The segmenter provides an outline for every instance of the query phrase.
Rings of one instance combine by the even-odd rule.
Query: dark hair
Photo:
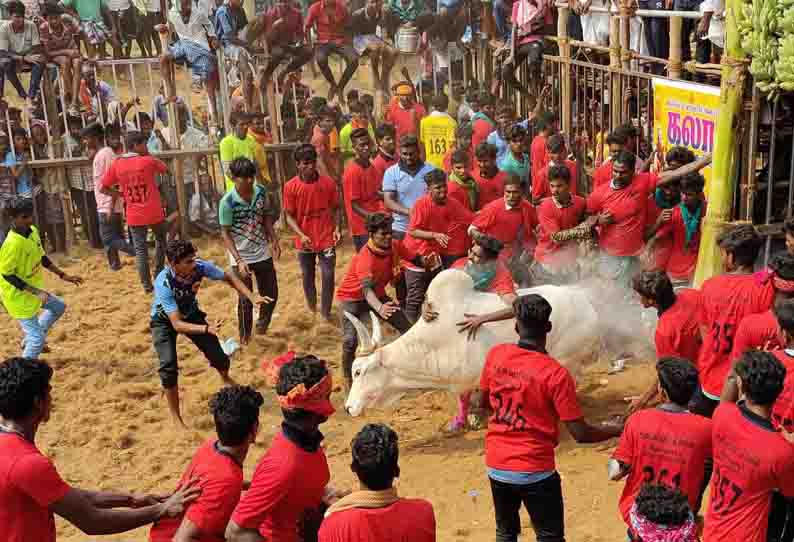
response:
[[[686,496],[678,489],[674,489],[664,485],[645,484],[641,488],[639,493],[635,499],[638,514],[655,524],[669,526],[681,526],[691,517],[691,510]]]
[[[7,10],[10,15],[18,15],[24,17],[25,15],[25,9],[26,9],[24,4],[20,2],[11,2],[6,5]]]
[[[433,96],[431,103],[433,108],[438,111],[442,111],[446,112],[448,108],[449,104],[449,99],[447,95],[443,93],[440,93]]]
[[[690,149],[683,146],[674,146],[666,153],[665,159],[667,163],[673,162],[677,162],[683,165],[688,164],[695,161],[695,153]]]
[[[44,5],[43,14],[45,17],[54,16],[61,16],[64,12],[58,3],[53,1],[49,1]]]
[[[20,196],[16,196],[8,202],[5,210],[9,218],[13,219],[22,216],[34,216],[34,206],[32,198],[28,198]]]
[[[475,156],[477,159],[494,158],[497,156],[497,150],[495,145],[483,142],[478,144],[475,148]]]
[[[495,105],[496,99],[494,95],[489,92],[485,91],[481,91],[479,94],[479,98],[478,103],[483,106]]]
[[[614,159],[614,163],[619,163],[627,167],[630,172],[632,172],[635,170],[636,160],[636,156],[632,153],[625,150],[621,150],[618,154],[616,158]]]
[[[424,178],[425,184],[429,187],[442,184],[446,185],[447,181],[447,176],[445,172],[439,169],[433,169],[425,174]]]
[[[105,132],[105,131],[101,124],[97,122],[88,125],[83,128],[80,132],[80,137],[91,137],[102,138]]]
[[[614,131],[608,135],[606,139],[606,145],[619,145],[624,146],[628,143],[628,139],[625,134],[620,133],[616,131]]]
[[[263,396],[250,386],[233,385],[224,387],[212,397],[209,404],[214,420],[217,435],[222,445],[229,446],[237,446],[243,444],[254,429],[259,420],[259,411],[264,402]]]
[[[643,271],[633,278],[632,283],[633,289],[642,296],[654,300],[657,306],[660,314],[670,308],[674,303],[676,299],[672,283],[668,275],[662,271]]]
[[[769,263],[769,267],[779,277],[784,280],[794,280],[794,257],[786,252],[782,252],[773,256]]]
[[[464,123],[459,125],[456,131],[456,137],[459,139],[465,139],[473,137],[473,127],[471,123]]]
[[[506,139],[510,141],[520,138],[524,139],[527,135],[527,132],[525,128],[518,123],[516,123],[507,128],[506,133]]]
[[[556,154],[562,152],[566,147],[566,143],[564,138],[562,134],[554,134],[549,137],[546,141],[546,148],[548,152]]]
[[[366,137],[365,138],[369,139],[369,132],[367,128],[357,128],[352,130],[350,136],[351,141],[357,139]]]
[[[399,147],[414,147],[418,148],[418,140],[415,134],[405,134],[400,137],[399,142]]]
[[[506,102],[499,105],[497,111],[497,116],[508,115],[512,118],[516,113],[515,107],[511,104]]]
[[[546,111],[539,115],[536,122],[536,126],[539,131],[542,131],[550,127],[559,120],[559,116],[555,112]]]
[[[20,127],[17,127],[12,129],[11,133],[12,139],[19,137],[23,137],[27,139],[28,135],[24,128]]]
[[[474,103],[480,103],[479,100],[480,96],[478,90],[474,87],[469,87],[465,93],[465,99],[469,104]]]
[[[504,244],[496,238],[483,234],[479,234],[473,242],[482,248],[490,259],[494,259],[498,257],[500,252],[504,248]]]
[[[550,319],[552,308],[548,301],[538,294],[530,294],[518,297],[513,303],[513,307],[519,332],[519,336],[540,337],[545,336],[550,330],[551,325]]]
[[[127,148],[131,150],[136,146],[142,144],[146,144],[148,140],[148,136],[142,132],[138,131],[132,131],[127,133],[126,138],[126,142]]]
[[[772,406],[782,391],[787,370],[779,360],[772,354],[766,351],[748,350],[742,354],[735,366],[734,371],[741,379],[743,392],[750,401],[760,406]]]
[[[698,372],[692,362],[686,359],[677,357],[663,357],[657,362],[656,367],[660,385],[672,402],[680,406],[686,407],[694,394],[698,384]]]
[[[325,104],[318,112],[318,118],[331,118],[336,120],[337,116],[336,110]]]
[[[229,170],[233,178],[252,178],[256,176],[256,166],[250,159],[243,157],[238,157],[233,160],[229,166]]]
[[[465,150],[457,150],[452,153],[451,158],[451,165],[460,164],[469,164],[469,153]]]
[[[23,419],[31,414],[35,401],[45,399],[49,391],[49,386],[53,371],[48,364],[40,360],[16,357],[11,357],[0,364],[0,416],[6,419],[15,421]]]
[[[627,139],[627,140],[633,137],[637,137],[638,133],[637,129],[630,123],[625,123],[620,125],[614,129],[614,132],[624,135]]]
[[[367,110],[365,104],[359,101],[353,101],[349,103],[349,110],[351,114],[353,113],[362,114],[366,114]]]
[[[513,174],[508,174],[505,178],[503,182],[503,187],[510,186],[514,186],[523,187],[522,179],[518,176]]]
[[[283,365],[279,371],[278,381],[276,385],[276,393],[280,396],[285,396],[295,387],[303,384],[307,390],[314,386],[328,374],[326,363],[315,356],[310,354],[305,355],[296,355],[293,360]],[[282,409],[282,413],[285,419],[300,420],[313,415],[301,409],[296,409],[290,410]]]
[[[705,179],[700,173],[692,172],[682,177],[679,182],[681,192],[696,193],[700,193],[703,191],[705,184]]]
[[[571,177],[570,172],[565,164],[550,164],[547,173],[547,178],[550,182],[553,179],[559,179],[565,181],[566,183],[570,183]]]
[[[170,241],[169,241],[166,247],[166,256],[168,261],[173,264],[177,264],[187,257],[195,254],[196,251],[194,246],[191,241],[175,239]]]
[[[298,146],[295,150],[293,155],[295,162],[308,161],[317,161],[317,152],[314,146],[308,143],[305,143]]]
[[[382,139],[387,136],[396,137],[396,132],[395,128],[392,124],[384,123],[376,127],[375,132],[375,136],[378,141]]]
[[[720,234],[717,240],[718,246],[733,255],[736,264],[743,266],[752,266],[757,258],[760,249],[763,243],[763,240],[754,227],[749,224],[740,224]]]
[[[386,230],[391,231],[392,227],[393,219],[389,214],[378,212],[369,215],[366,220],[366,226],[369,234],[376,233],[377,231]]]
[[[144,121],[148,122],[153,123],[153,121],[149,114],[145,112],[139,112],[136,116],[136,117],[139,127]]]
[[[789,299],[781,303],[775,304],[773,311],[776,317],[778,324],[782,330],[788,333],[789,335],[794,336],[794,299]]]
[[[366,424],[358,433],[350,443],[352,459],[351,468],[366,487],[374,491],[381,491],[391,488],[395,477],[399,477],[400,472],[398,464],[399,456],[398,435],[389,427],[383,424]]]
[[[251,120],[251,115],[246,112],[236,112],[231,114],[230,120],[233,125],[237,125],[241,122],[247,122]]]
[[[356,89],[350,89],[346,94],[346,98],[348,102],[354,102],[358,101],[359,95],[359,91]]]

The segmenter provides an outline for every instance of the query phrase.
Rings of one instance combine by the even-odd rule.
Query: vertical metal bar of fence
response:
[[[10,148],[12,155],[15,161],[17,157],[13,140],[13,133],[8,108],[5,108],[5,119],[7,128],[7,132],[9,136]]]
[[[227,134],[231,133],[230,112],[230,100],[228,82],[226,75],[225,56],[222,48],[216,49],[218,62],[220,98],[222,109],[224,133]]]
[[[66,105],[65,98],[66,91],[65,88],[65,82],[63,72],[59,70],[59,84],[61,91],[59,95],[64,126],[64,135],[70,134],[67,112],[68,109]],[[67,158],[72,158],[71,145],[65,144],[64,152]],[[80,74],[73,73],[73,77],[79,77]]]
[[[140,130],[141,125],[140,118],[140,111],[141,107],[137,103],[139,99],[135,78],[135,74],[132,63],[128,64],[130,79],[130,83],[132,88],[133,96],[133,102],[136,104],[136,124]],[[153,125],[156,121],[156,118],[151,118]]]
[[[765,225],[771,224],[775,178],[774,180],[774,164],[776,148],[778,99],[773,102],[772,112],[769,159],[767,170],[768,171],[765,218]],[[764,262],[764,266],[768,265],[771,249],[771,235],[767,235],[765,242]]]
[[[98,67],[96,63],[93,66],[94,78],[97,83],[97,97],[98,109],[97,114],[99,118],[100,123],[103,127],[105,124],[104,114],[103,107],[103,101],[101,93],[99,86]],[[126,152],[126,143],[123,137],[122,141],[124,146]]]

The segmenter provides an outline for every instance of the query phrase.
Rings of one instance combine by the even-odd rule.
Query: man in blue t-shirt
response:
[[[190,241],[175,240],[168,243],[166,254],[168,265],[160,272],[155,280],[150,326],[153,344],[159,358],[159,373],[171,414],[175,422],[185,428],[181,415],[178,387],[178,370],[176,344],[178,334],[184,334],[200,349],[210,363],[219,373],[225,385],[233,385],[234,381],[229,377],[230,359],[224,351],[216,334],[220,329],[221,322],[209,323],[204,312],[199,309],[196,295],[204,278],[217,281],[224,280],[240,294],[248,298],[252,304],[271,303],[272,299],[253,294],[234,274],[228,274],[210,262],[197,259],[194,247]]]
[[[385,171],[382,185],[385,207],[392,212],[393,220],[392,226],[394,238],[400,240],[404,239],[408,226],[410,213],[416,201],[426,193],[427,186],[424,180],[425,175],[436,168],[420,159],[419,144],[417,137],[412,134],[405,134],[400,139],[399,146],[400,160]]]

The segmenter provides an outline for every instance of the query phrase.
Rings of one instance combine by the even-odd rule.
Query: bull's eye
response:
[[[354,372],[354,378],[356,378],[360,376],[361,375],[361,371],[362,370],[358,369]]]

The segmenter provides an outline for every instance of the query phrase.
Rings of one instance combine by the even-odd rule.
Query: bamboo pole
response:
[[[735,161],[735,144],[737,136],[737,127],[742,111],[742,100],[745,88],[746,68],[745,60],[746,56],[741,47],[736,15],[741,9],[741,0],[727,0],[725,26],[726,45],[723,61],[721,80],[720,107],[718,116],[712,175],[709,187],[709,203],[702,227],[702,234],[694,283],[694,287],[699,287],[706,279],[723,272],[723,264],[716,240],[725,223],[729,220],[733,198],[732,168]]]
[[[669,55],[668,74],[671,79],[680,79],[682,71],[682,24],[683,20],[679,17],[671,17],[669,31],[670,40]],[[686,39],[689,39],[687,35]]]
[[[611,126],[618,126],[621,121],[621,113],[620,106],[616,107],[615,104],[620,104],[621,88],[621,76],[619,72],[621,70],[620,55],[620,20],[616,17],[610,17],[609,51],[610,61],[610,104]],[[606,119],[602,122],[606,125]]]
[[[571,52],[571,48],[568,37],[568,31],[569,7],[561,7],[558,11],[558,42],[559,52],[562,62],[560,67],[561,75],[561,110],[562,116],[561,121],[562,131],[566,134],[572,134],[572,129],[571,105],[573,102],[571,91],[570,64]]]

